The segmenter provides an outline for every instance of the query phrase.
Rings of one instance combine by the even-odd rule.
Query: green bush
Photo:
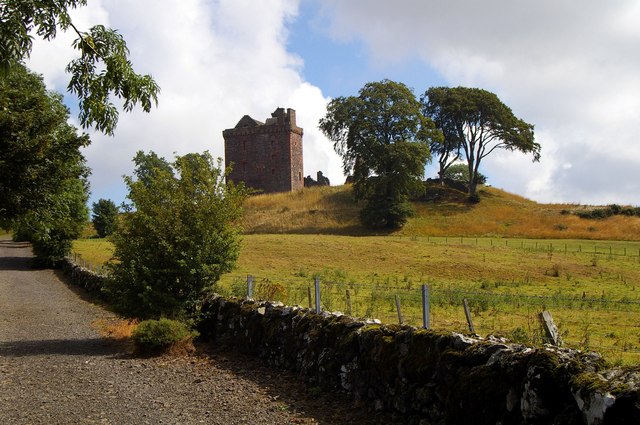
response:
[[[636,207],[622,207],[616,204],[612,204],[605,207],[583,211],[579,211],[574,214],[578,215],[580,218],[591,219],[602,219],[617,215],[636,216],[640,216],[640,208]]]
[[[158,320],[148,320],[140,322],[132,334],[132,339],[138,352],[156,352],[163,351],[180,342],[190,342],[196,335],[184,323],[170,319],[162,318]]]
[[[127,206],[113,237],[115,261],[110,264],[111,279],[105,289],[118,312],[126,316],[144,319],[156,319],[160,317],[179,318],[189,317],[195,312],[198,303],[223,274],[232,270],[240,251],[240,235],[239,224],[246,192],[242,184],[225,183],[226,172],[221,165],[221,160],[214,161],[208,152],[177,157],[172,164],[152,153],[146,154],[139,151],[134,160],[136,164],[135,177],[125,177],[131,203]]]

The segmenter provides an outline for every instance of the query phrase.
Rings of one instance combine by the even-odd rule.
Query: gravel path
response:
[[[128,355],[122,346],[100,337],[93,325],[96,320],[113,318],[111,313],[84,300],[64,283],[55,271],[29,269],[30,248],[25,244],[11,242],[0,239],[0,424],[243,424],[301,424],[388,423],[387,419],[369,415],[363,410],[331,394],[313,394],[298,379],[283,372],[263,367],[257,360],[232,353],[214,352],[208,355],[174,358],[135,358]]]

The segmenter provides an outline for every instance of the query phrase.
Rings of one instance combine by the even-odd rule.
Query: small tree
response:
[[[468,185],[470,180],[469,177],[469,170],[467,164],[458,163],[450,166],[446,169],[442,176],[445,179],[449,179],[455,181],[465,183],[463,184]],[[478,172],[477,179],[477,184],[485,185],[487,178],[483,173]]]
[[[99,237],[102,238],[106,237],[112,234],[117,227],[118,219],[119,209],[113,201],[104,199],[99,199],[97,203],[92,203],[92,223]]]
[[[110,264],[113,280],[105,288],[123,314],[144,318],[164,317],[177,318],[187,315],[202,296],[206,288],[211,287],[223,274],[231,270],[239,254],[240,244],[238,225],[246,192],[243,186],[224,182],[226,174],[221,167],[221,159],[215,164],[209,153],[177,156],[175,162],[169,163],[152,152],[147,155],[139,151],[135,158],[135,177],[125,177],[131,203],[123,215],[122,222],[112,237],[115,247],[114,257],[117,261]]]

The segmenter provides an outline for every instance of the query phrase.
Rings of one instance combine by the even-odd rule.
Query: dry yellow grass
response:
[[[418,236],[507,237],[549,239],[640,240],[640,217],[616,216],[600,220],[582,219],[575,215],[566,213],[593,207],[570,204],[540,204],[522,197],[492,187],[484,187],[480,189],[481,202],[477,204],[466,204],[464,194],[452,190],[448,199],[438,202],[414,202],[417,214],[401,229],[393,233],[397,235]],[[305,234],[368,235],[377,234],[362,227],[358,219],[359,206],[353,199],[350,185],[309,188],[297,192],[261,195],[249,198],[245,205],[244,229],[246,234],[280,234],[284,233]]]
[[[261,233],[266,234],[296,233],[301,234],[310,233],[333,234],[362,234],[366,232],[360,225],[358,219],[359,208],[353,199],[350,186],[330,187],[326,186],[303,189],[295,192],[259,195],[251,197],[245,202],[245,215],[243,221],[243,228],[247,234]]]
[[[92,326],[97,330],[102,337],[119,341],[124,341],[128,340],[138,324],[137,320],[129,320],[113,317],[115,318],[103,319],[98,319],[92,322]]]

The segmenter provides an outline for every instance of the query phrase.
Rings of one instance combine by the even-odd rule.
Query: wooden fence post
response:
[[[352,315],[352,306],[350,292],[348,288],[346,291],[346,314],[350,316]]]
[[[247,275],[247,299],[252,300],[253,298],[253,276],[251,275]]]
[[[320,297],[321,297],[320,288],[320,280],[317,276],[314,280],[315,294],[315,312],[320,314],[321,310]]]
[[[429,296],[429,292],[428,285],[422,284],[422,302],[423,306],[422,310],[423,314],[423,329],[430,329],[430,319]]]
[[[546,340],[550,343],[555,346],[562,346],[562,340],[557,327],[554,322],[550,312],[545,310],[539,314],[539,317],[545,333]]]
[[[475,328],[473,324],[471,314],[468,305],[467,299],[463,297],[463,305],[467,322],[469,327],[470,332],[475,335]]]
[[[399,299],[398,295],[395,295],[395,301],[398,318],[399,324],[402,325],[403,323],[403,319],[401,311],[400,299]]]

